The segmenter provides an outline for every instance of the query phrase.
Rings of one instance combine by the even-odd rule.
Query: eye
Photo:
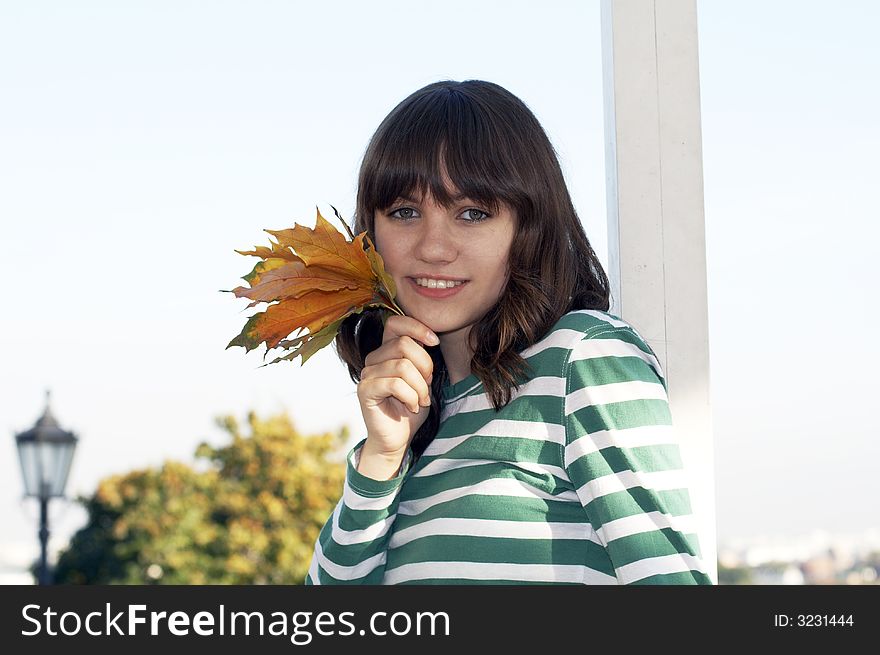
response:
[[[469,208],[464,211],[462,215],[467,222],[476,223],[481,222],[487,219],[490,215],[486,212],[482,210],[474,208]]]
[[[401,220],[407,220],[414,217],[416,213],[414,209],[409,207],[402,207],[392,211],[387,216]]]

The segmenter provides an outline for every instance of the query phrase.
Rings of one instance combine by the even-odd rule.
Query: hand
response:
[[[358,397],[367,431],[367,438],[361,453],[361,469],[365,468],[365,458],[384,463],[383,472],[394,473],[393,464],[399,465],[412,438],[428,417],[431,400],[430,385],[433,378],[433,362],[423,345],[437,345],[440,341],[427,326],[412,317],[391,315],[385,323],[382,345],[367,355],[357,390]],[[378,469],[367,462],[366,468]]]

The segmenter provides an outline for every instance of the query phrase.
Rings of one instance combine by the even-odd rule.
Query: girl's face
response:
[[[396,301],[406,313],[425,324],[443,339],[445,334],[460,332],[465,338],[471,326],[481,319],[496,302],[505,288],[509,253],[515,232],[516,220],[513,209],[502,204],[498,213],[490,215],[488,208],[463,197],[448,208],[437,205],[429,194],[422,198],[399,198],[385,211],[376,210],[374,217],[376,247],[397,287]],[[454,288],[439,288],[437,280],[456,281]]]

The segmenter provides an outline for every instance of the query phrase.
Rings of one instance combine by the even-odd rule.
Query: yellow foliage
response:
[[[201,472],[182,462],[165,462],[160,468],[139,470],[102,479],[92,497],[81,499],[89,512],[89,523],[75,535],[67,549],[60,555],[55,579],[74,583],[261,584],[301,583],[307,571],[315,539],[339,497],[345,475],[340,455],[349,435],[347,429],[313,436],[302,436],[286,413],[263,419],[250,412],[243,427],[234,416],[221,417],[216,422],[231,437],[227,446],[216,447],[200,443],[195,456],[211,465]]]

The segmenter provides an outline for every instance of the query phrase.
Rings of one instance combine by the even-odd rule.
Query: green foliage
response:
[[[55,572],[56,583],[88,584],[301,584],[305,578],[317,535],[338,500],[344,478],[344,464],[338,455],[348,436],[347,428],[335,433],[303,437],[284,414],[262,420],[250,413],[247,420],[250,434],[243,435],[235,418],[228,415],[216,421],[231,436],[231,443],[220,448],[201,443],[195,453],[202,465],[195,468],[168,460],[160,468],[139,470],[101,480],[94,495],[78,499],[88,510],[89,522],[75,534],[66,550],[61,553]]]

